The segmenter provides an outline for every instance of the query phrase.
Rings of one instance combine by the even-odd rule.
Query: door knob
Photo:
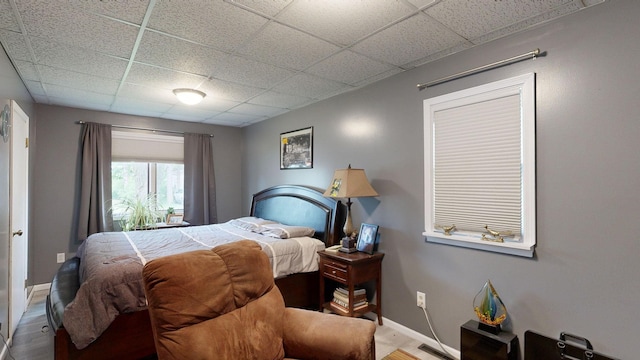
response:
[[[23,235],[23,231],[21,230],[17,230],[19,231],[16,231],[12,233],[14,237],[15,236],[18,235],[18,236],[22,236]]]

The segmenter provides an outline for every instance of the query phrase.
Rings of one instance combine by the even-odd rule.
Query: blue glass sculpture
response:
[[[474,310],[480,321],[480,325],[479,328],[496,334],[500,332],[500,324],[507,318],[507,309],[489,280],[487,281],[479,292],[475,297],[473,302]]]

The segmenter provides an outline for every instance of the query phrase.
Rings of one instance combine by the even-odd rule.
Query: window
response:
[[[521,76],[429,99],[424,101],[425,161],[425,233],[427,241],[531,257],[536,243],[535,204],[535,100],[534,73]]]
[[[146,198],[154,195],[159,209],[163,211],[171,207],[178,213],[182,213],[184,206],[184,167],[183,160],[184,142],[182,137],[117,131],[112,131],[112,197],[115,218],[118,218],[117,209],[124,199]]]

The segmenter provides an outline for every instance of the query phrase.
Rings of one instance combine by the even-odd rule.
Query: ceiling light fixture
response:
[[[182,103],[189,105],[194,105],[200,103],[206,95],[204,92],[193,89],[182,88],[178,89],[174,89],[173,92]]]

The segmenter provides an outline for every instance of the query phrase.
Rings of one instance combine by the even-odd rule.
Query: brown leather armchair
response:
[[[281,359],[286,358],[309,359],[375,359],[375,324],[371,321],[312,311],[285,307],[283,298],[274,281],[269,260],[258,244],[252,241],[246,240],[208,250],[197,251],[160,258],[147,263],[142,271],[158,359]]]

